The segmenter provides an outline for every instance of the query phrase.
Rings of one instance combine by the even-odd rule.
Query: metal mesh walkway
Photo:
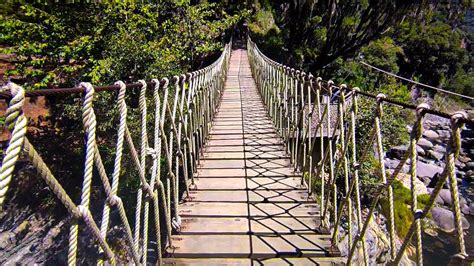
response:
[[[182,219],[181,233],[172,238],[173,247],[168,250],[170,258],[165,262],[176,264],[215,264],[228,263],[242,264],[282,262],[313,265],[317,262],[338,262],[338,258],[321,259],[321,257],[338,256],[337,251],[331,250],[330,234],[319,231],[320,217],[318,205],[309,200],[307,191],[301,184],[301,175],[294,172],[284,146],[273,125],[262,102],[251,73],[246,50],[233,50],[231,57],[231,62],[220,106],[214,120],[195,179],[195,186],[179,208]]]

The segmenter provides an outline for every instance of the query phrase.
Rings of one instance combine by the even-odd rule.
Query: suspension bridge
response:
[[[17,174],[15,167],[20,155],[28,158],[40,177],[69,212],[68,265],[75,265],[83,254],[78,238],[88,236],[96,240],[98,265],[133,263],[138,265],[150,263],[173,265],[233,265],[285,264],[308,265],[371,264],[375,261],[368,253],[365,235],[381,198],[387,199],[389,204],[387,229],[390,246],[387,263],[400,264],[409,245],[415,246],[415,264],[423,265],[422,219],[428,215],[442,187],[448,182],[453,202],[457,254],[453,257],[462,262],[468,260],[462,227],[455,162],[460,151],[461,131],[465,123],[474,124],[464,113],[447,114],[430,108],[425,104],[416,106],[391,99],[382,94],[374,95],[359,89],[336,84],[280,64],[266,57],[249,38],[246,49],[233,49],[230,43],[225,46],[219,59],[206,68],[171,78],[126,84],[120,81],[111,86],[97,87],[85,82],[74,88],[27,91],[13,83],[8,83],[0,93],[0,97],[9,100],[4,123],[12,133],[0,167],[0,207],[8,203],[8,191],[16,188],[10,185]],[[82,117],[85,136],[85,152],[82,191],[78,200],[68,193],[28,138],[28,120],[22,110],[26,97],[73,94],[82,97]],[[451,136],[445,156],[445,166],[427,203],[422,210],[418,208],[415,184],[417,158],[416,145],[422,134],[422,120],[427,113],[451,120]],[[391,172],[385,170],[382,128],[383,109],[386,104],[413,110],[416,117],[408,148],[398,166]],[[117,92],[118,120],[115,153],[107,154],[99,150],[96,134],[99,129],[94,107],[94,99],[98,93],[108,93]],[[396,237],[393,183],[405,163],[410,167],[411,199],[410,208],[414,218],[404,239],[397,243]],[[368,206],[362,207],[359,175],[360,165],[374,149],[378,160],[379,182]],[[121,196],[133,191],[119,191],[123,161],[126,155],[133,162],[135,175],[141,185],[134,192],[137,196],[132,209],[122,202]],[[365,144],[360,151],[357,136],[358,97],[364,97],[376,103],[373,115],[373,130],[363,133]],[[126,95],[133,90],[139,90],[139,129],[130,128]],[[110,227],[119,225],[123,229],[126,245],[118,247],[110,245]],[[97,199],[91,196],[92,180],[100,180],[106,199]],[[342,254],[338,246],[341,230],[347,234],[347,252]],[[104,165],[104,158],[114,158],[113,169],[107,169]],[[103,206],[101,214],[91,213],[91,205]],[[118,214],[116,219],[111,218],[112,211]],[[120,257],[125,251],[126,258]]]

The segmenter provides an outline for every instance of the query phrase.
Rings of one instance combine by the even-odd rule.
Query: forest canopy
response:
[[[249,27],[253,35],[264,48],[265,52],[287,64],[339,82],[351,83],[371,91],[380,90],[380,87],[391,86],[391,79],[364,67],[358,62],[363,61],[402,76],[467,95],[474,96],[472,47],[473,35],[473,7],[471,1],[292,1],[260,1],[253,5],[255,12]]]

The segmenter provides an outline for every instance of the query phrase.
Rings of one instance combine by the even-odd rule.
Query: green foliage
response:
[[[280,50],[284,44],[281,35],[281,31],[276,24],[270,5],[268,3],[268,9],[261,9],[257,10],[253,16],[249,19],[248,26],[249,30],[252,34],[252,38],[256,41],[262,42],[263,48],[267,50],[273,50],[273,53],[269,54],[272,56],[279,56],[282,51]]]
[[[468,103],[467,102],[457,98],[458,97],[447,97],[439,93],[438,93],[434,95],[433,99],[432,108],[439,110],[442,110],[449,113],[453,113],[460,110],[465,109],[469,109],[470,107]],[[472,100],[471,102],[471,107],[474,103]]]
[[[362,195],[369,193],[370,193],[371,190],[375,185],[380,183],[381,177],[380,179],[379,164],[377,158],[376,158],[371,154],[369,154],[365,160],[361,161],[361,168],[359,172],[360,186],[361,191]]]
[[[394,207],[394,212],[395,228],[397,233],[399,237],[404,238],[408,231],[410,226],[413,221],[413,214],[411,210],[411,192],[408,188],[404,187],[402,183],[396,180],[392,184],[393,189]],[[417,196],[417,209],[423,209],[428,202],[430,197],[428,194],[422,194]],[[380,201],[381,209],[385,217],[389,218],[389,202],[387,197],[383,197]]]
[[[52,87],[68,87],[77,85],[81,81],[89,81],[96,85],[107,85],[119,80],[126,82],[135,82],[139,79],[146,79],[168,77],[200,68],[213,61],[222,48],[226,37],[223,33],[230,28],[243,16],[245,12],[226,13],[220,4],[210,3],[191,5],[186,1],[167,0],[154,3],[129,1],[121,3],[100,2],[83,4],[51,5],[38,3],[28,4],[0,4],[0,53],[11,55],[14,68],[5,72],[6,76],[30,90]],[[78,199],[82,171],[84,154],[81,112],[82,99],[76,97],[48,98],[51,127],[43,129],[48,133],[31,139],[53,172],[72,195],[73,199]],[[107,171],[111,173],[115,153],[116,129],[118,118],[115,93],[96,93],[94,103],[97,119],[97,140]],[[139,184],[138,177],[131,175],[135,167],[130,157],[124,157],[119,191],[135,191]],[[133,137],[139,132],[138,96],[136,91],[128,91],[126,101],[129,106],[127,122]],[[125,204],[133,202],[136,195],[129,193],[123,196]],[[93,184],[95,193],[99,196],[102,190],[100,184]]]
[[[258,11],[257,11],[255,15],[254,14],[253,19],[249,25],[248,25],[250,30],[257,35],[262,36],[268,35],[270,31],[275,31],[275,33],[279,33],[280,31],[278,27],[276,26],[274,18],[272,12],[267,10],[262,9]]]
[[[237,22],[241,15],[228,15],[215,4],[204,4],[193,6],[173,1],[165,1],[158,4],[137,3],[129,2],[120,4],[96,3],[98,4],[51,5],[32,4],[16,5],[3,12],[0,18],[0,41],[7,45],[1,52],[16,55],[15,69],[6,72],[7,76],[17,76],[28,89],[44,88],[53,85],[62,86],[71,85],[80,80],[103,84],[120,79],[126,81],[144,78],[167,76],[192,69],[196,59],[201,59],[210,53],[219,51],[222,46],[221,33]]]
[[[404,54],[403,60],[404,72],[414,76],[418,77],[421,82],[428,83],[434,86],[445,85],[446,81],[452,77],[455,73],[463,68],[468,62],[468,57],[467,50],[462,46],[463,38],[461,30],[452,30],[450,25],[434,17],[433,22],[425,25],[408,21],[403,23],[395,36],[398,42],[403,46]]]
[[[391,26],[397,24],[399,19],[406,16],[415,16],[414,12],[421,4],[413,2],[365,1],[338,1],[333,3],[322,1],[292,1],[286,2],[272,1],[270,6],[264,3],[266,12],[260,12],[260,5],[256,5],[258,21],[274,21],[280,31],[278,35],[282,45],[281,49],[285,51],[283,59],[284,63],[297,67],[302,67],[316,75],[322,74],[325,68],[340,57],[345,58],[352,56],[362,47],[378,37]],[[260,28],[250,28],[251,32],[257,36],[261,34]],[[270,53],[273,47],[269,46],[264,50]],[[255,1],[260,3],[265,1]]]

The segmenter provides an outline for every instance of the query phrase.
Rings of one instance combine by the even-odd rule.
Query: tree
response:
[[[417,15],[420,11],[423,4],[404,1],[337,1],[329,0],[327,1],[273,1],[271,7],[274,11],[276,18],[276,23],[282,32],[280,37],[284,40],[285,48],[289,52],[288,63],[315,73],[333,62],[340,57],[347,58],[352,56],[361,48],[380,36],[410,14]]]
[[[210,63],[220,51],[225,37],[222,33],[239,20],[241,14],[229,15],[217,4],[209,3],[191,5],[185,1],[168,0],[157,3],[138,3],[130,1],[122,3],[97,3],[60,5],[7,3],[1,5],[0,16],[0,53],[11,55],[14,68],[6,72],[6,78],[11,79],[28,90],[75,86],[81,81],[89,81],[96,85],[108,85],[118,80],[126,82],[135,82],[139,79],[163,78],[191,71]],[[48,97],[47,101],[50,115],[45,126],[36,125],[42,133],[33,135],[30,140],[39,151],[51,169],[74,198],[80,190],[80,178],[74,178],[82,172],[79,162],[83,160],[83,129],[81,115],[81,99],[76,95],[69,97]],[[102,154],[114,154],[115,148],[117,114],[116,105],[116,93],[97,93],[93,99],[98,123],[97,138],[100,142],[100,149]],[[137,91],[128,91],[127,102],[129,104],[128,121],[132,135],[139,130],[138,122]],[[123,187],[135,187],[139,185],[136,178],[129,178],[129,169],[133,169],[130,157],[123,160],[124,178]],[[113,156],[108,156],[103,158],[107,169],[113,166]],[[123,199],[125,204],[135,196],[126,194]],[[41,198],[36,204],[44,204]],[[101,193],[102,189],[97,189],[97,193]],[[39,180],[32,178],[35,183]]]

